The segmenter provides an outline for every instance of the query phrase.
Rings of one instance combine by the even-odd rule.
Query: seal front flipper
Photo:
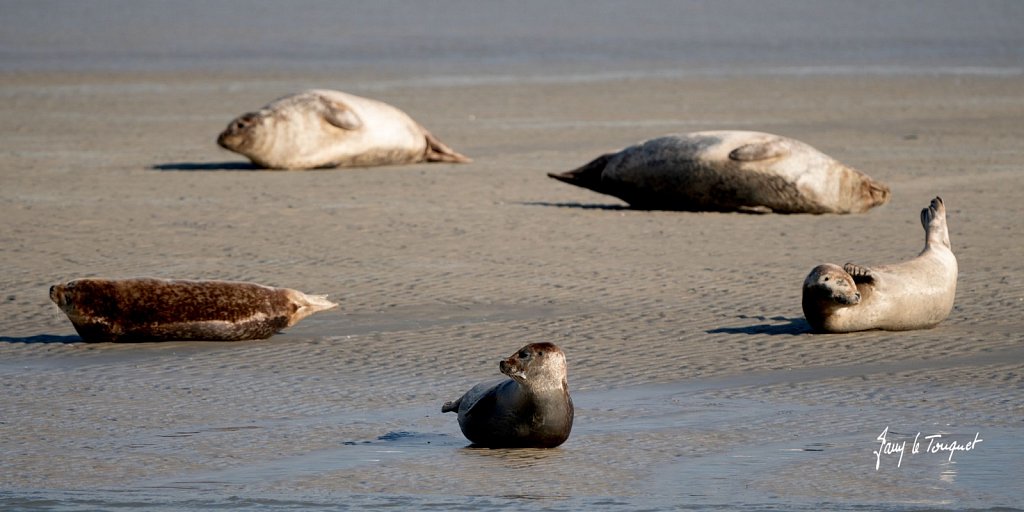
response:
[[[784,140],[778,139],[774,139],[764,142],[746,144],[739,147],[730,152],[729,157],[731,160],[745,162],[764,160],[787,156],[792,152],[789,146]]]
[[[319,96],[320,106],[319,111],[325,121],[334,126],[346,130],[356,130],[362,127],[363,124],[359,117],[349,108],[344,104]]]
[[[847,272],[853,278],[855,283],[874,283],[874,277],[869,268],[852,263],[847,263],[843,266],[843,270]]]

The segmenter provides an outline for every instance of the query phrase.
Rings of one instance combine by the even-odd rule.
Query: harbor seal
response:
[[[341,167],[361,167],[422,162],[441,162],[464,163],[471,160],[441,142],[404,112],[383,102],[333,90],[310,90],[277,99],[255,112],[246,113],[234,119],[216,140],[220,146],[248,157],[257,166],[274,169],[303,169]]]
[[[620,198],[636,209],[653,210],[773,212],[782,213],[860,213],[887,202],[890,194],[889,188],[858,171],[844,165],[803,142],[769,133],[742,131],[708,131],[655,138],[600,157],[575,170],[558,174],[550,172],[549,177],[571,184]]]
[[[944,204],[941,198],[937,197],[921,213],[921,222],[926,232],[925,247],[916,258],[897,264],[867,267],[849,263],[841,267],[833,263],[816,266],[804,280],[802,306],[807,321],[815,331],[837,333],[874,329],[891,330],[908,330],[934,327],[948,317],[954,302],[958,272],[958,265],[950,244]]]
[[[338,306],[323,295],[308,295],[293,289],[270,287],[252,283],[204,280],[175,280],[150,278],[112,279],[84,278],[50,287],[50,297],[68,317],[85,342],[129,342],[183,340],[227,341],[264,339],[314,313]]]
[[[495,382],[478,384],[457,400],[444,403],[441,412],[457,412],[460,427],[465,436],[476,446],[495,448],[531,447],[540,448],[551,448],[561,445],[569,436],[572,427],[574,412],[573,404],[568,391],[566,358],[562,350],[552,343],[533,343],[525,346],[508,358],[499,363],[500,372],[512,378]]]

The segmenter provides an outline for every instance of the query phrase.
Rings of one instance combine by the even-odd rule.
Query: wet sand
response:
[[[891,509],[1020,506],[1024,448],[1024,351],[1022,347],[1024,187],[1024,76],[948,70],[934,73],[573,74],[518,77],[463,75],[426,79],[388,74],[149,73],[28,73],[0,75],[2,176],[0,398],[0,501],[6,506],[76,510],[95,507],[356,508],[372,506],[553,509],[711,506],[801,509],[874,507]],[[862,215],[791,216],[631,211],[616,199],[565,185],[545,177],[642,139],[670,132],[733,128],[769,131],[800,139],[892,186],[892,203]],[[46,294],[51,283],[83,276],[239,279],[327,294],[342,304],[265,341],[237,343],[83,344]],[[281,95],[315,85],[380,98],[402,108],[475,163],[301,172],[259,172],[213,143],[231,117]],[[917,213],[935,194],[944,197],[960,273],[955,310],[935,330],[811,335],[800,310],[800,284],[818,262],[888,263],[914,257],[924,244]],[[439,408],[478,381],[498,377],[497,361],[527,342],[556,342],[567,352],[577,417],[572,437],[559,450],[469,450],[453,416]],[[948,462],[943,453],[875,457],[885,427],[900,438],[938,434],[967,443],[977,432],[984,441]]]

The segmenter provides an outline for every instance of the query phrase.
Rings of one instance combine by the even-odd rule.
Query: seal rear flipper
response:
[[[951,249],[951,244],[949,239],[948,228],[946,224],[946,211],[943,200],[937,195],[930,203],[927,208],[922,209],[920,216],[922,225],[926,234],[926,246],[932,243],[939,244],[947,248]]]
[[[287,327],[291,327],[301,320],[315,313],[333,308],[339,305],[328,300],[326,295],[311,295],[300,292],[296,290],[292,290],[290,297],[297,308],[290,318]]]
[[[599,157],[579,168],[563,173],[548,173],[549,177],[569,184],[603,193],[605,193],[602,189],[602,179],[603,173],[614,153],[609,153]]]
[[[945,208],[941,197],[936,197],[930,201],[929,206],[921,210],[921,223],[925,230],[929,230],[930,225],[935,221],[944,219],[945,215]]]
[[[442,413],[453,412],[457,412],[461,403],[462,399],[461,397],[454,401],[450,401],[443,403],[441,411]]]
[[[730,152],[729,157],[733,161],[746,162],[764,160],[782,157],[789,155],[791,151],[787,141],[780,139],[773,139],[765,142],[746,144],[739,147]]]
[[[424,160],[428,162],[468,163],[473,162],[470,158],[457,152],[439,140],[426,130],[423,129],[427,144]]]
[[[843,266],[843,270],[847,272],[854,280],[854,282],[859,284],[864,283],[874,283],[874,277],[869,268],[852,263],[847,263]]]

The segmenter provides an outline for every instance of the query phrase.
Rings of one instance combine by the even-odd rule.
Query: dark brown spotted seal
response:
[[[553,343],[535,343],[526,346],[498,364],[500,371],[511,378],[496,382],[476,385],[457,400],[444,403],[441,412],[457,412],[460,427],[465,436],[476,446],[492,448],[517,448],[522,447],[551,448],[561,445],[569,437],[573,422],[574,410],[568,389],[566,360],[563,351]]]
[[[600,157],[575,170],[549,176],[558,180],[622,199],[634,208],[652,210],[774,212],[781,213],[859,213],[887,202],[890,195],[889,188],[866,175],[835,160],[803,142],[773,134],[744,131],[708,131],[655,138]]]
[[[444,162],[463,163],[471,160],[441,142],[404,112],[383,102],[333,90],[310,90],[275,100],[257,111],[244,114],[233,120],[216,140],[220,146],[248,157],[257,166],[274,169],[303,169],[341,167],[362,167],[423,162]]]
[[[923,329],[933,327],[947,318],[953,308],[959,267],[950,245],[944,202],[937,196],[920,214],[926,237],[924,249],[917,257],[902,263],[869,267],[848,263],[842,267],[831,263],[816,266],[804,280],[802,306],[807,321],[815,331],[837,333],[874,329],[891,330]]]
[[[322,295],[308,295],[293,289],[270,287],[252,283],[208,280],[176,280],[149,278],[115,279],[85,278],[50,287],[50,297],[68,317],[85,342],[128,342],[185,340],[230,341],[264,339],[314,313],[337,306]]]

